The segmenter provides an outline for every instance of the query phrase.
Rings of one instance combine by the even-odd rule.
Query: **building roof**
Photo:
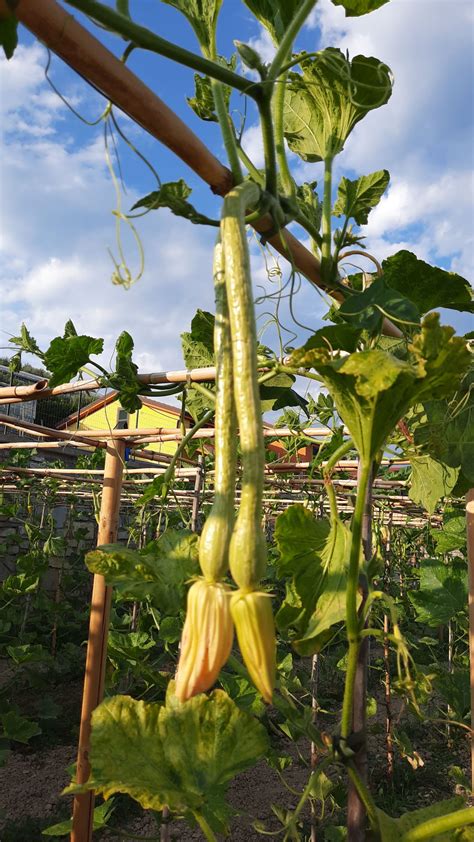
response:
[[[105,395],[101,396],[96,400],[82,407],[79,414],[79,421],[82,421],[90,415],[114,402],[117,398],[119,392],[112,390]],[[140,395],[140,399],[145,406],[167,414],[176,417],[177,421],[181,416],[181,409],[168,404],[160,402],[152,399],[146,396]],[[78,422],[78,414],[76,410],[56,425],[56,429],[60,429],[67,428],[70,424]],[[185,413],[186,420],[192,420],[191,416],[187,413]]]

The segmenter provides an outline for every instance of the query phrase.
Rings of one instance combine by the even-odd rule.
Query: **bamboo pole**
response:
[[[79,785],[85,783],[90,775],[89,757],[91,729],[91,714],[103,698],[108,629],[112,588],[106,585],[103,576],[95,574],[93,581],[88,642],[86,660],[77,763],[76,780]],[[117,537],[125,447],[124,443],[118,442],[107,446],[98,534],[97,545],[113,543]],[[90,842],[92,835],[94,800],[94,792],[88,792],[77,796],[74,800],[71,842]]]
[[[213,192],[223,196],[233,187],[232,174],[206,147],[178,116],[173,113],[155,94],[98,40],[53,0],[16,0],[15,15],[24,25],[86,80],[148,132],[172,151],[208,184]],[[275,235],[268,237],[268,242],[314,285],[323,289],[319,261],[286,228]],[[253,225],[259,233],[265,234],[273,228],[274,222],[267,214]],[[384,319],[384,332],[392,336],[401,337],[401,331],[388,320]],[[8,12],[6,0],[0,0],[0,7]],[[342,300],[341,293],[330,292],[335,299]]]
[[[30,385],[1,387],[0,392],[4,398],[13,397],[28,397],[43,389],[47,386],[48,382],[46,379],[41,379]]]
[[[474,488],[470,488],[466,496],[467,541],[468,572],[469,592],[469,643],[470,665],[470,686],[471,708],[471,786],[473,796],[474,794]]]

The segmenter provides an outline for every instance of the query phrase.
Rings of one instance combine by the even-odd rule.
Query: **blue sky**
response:
[[[142,370],[182,367],[179,333],[187,328],[197,307],[212,309],[211,260],[215,230],[196,227],[161,210],[136,221],[147,261],[143,278],[128,291],[110,284],[112,266],[107,248],[116,254],[113,185],[107,168],[101,127],[87,127],[71,114],[44,79],[47,51],[24,30],[20,31],[21,46],[11,61],[0,60],[2,146],[0,164],[1,205],[0,282],[2,291],[1,346],[24,320],[42,345],[61,332],[66,319],[72,317],[79,331],[106,338],[106,361],[121,330],[128,329],[136,341],[136,358]],[[472,278],[473,228],[473,6],[470,0],[394,0],[368,17],[348,19],[327,0],[321,0],[297,44],[308,51],[332,45],[356,54],[374,55],[391,66],[396,80],[390,104],[370,114],[354,131],[337,163],[335,184],[343,173],[352,177],[386,167],[392,175],[391,186],[365,228],[369,250],[380,260],[404,247],[414,251],[419,257]],[[192,72],[151,54],[135,52],[129,66],[188,123],[223,161],[224,154],[215,124],[202,123],[189,108],[184,98],[193,94]],[[193,190],[192,200],[201,211],[218,216],[219,203],[197,177],[147,134],[123,117],[121,125],[132,141],[150,160],[164,182],[184,177]],[[240,0],[224,0],[219,29],[219,50],[229,56],[233,38],[251,42],[268,58],[272,47]],[[189,49],[196,49],[193,32],[177,11],[155,0],[131,0],[135,18]],[[101,112],[102,98],[53,56],[50,73],[55,84],[81,114],[91,120]],[[156,186],[152,174],[120,143],[120,154],[126,194],[122,196],[123,211]],[[297,319],[312,329],[319,327],[328,302],[303,279],[294,303]],[[289,276],[283,259],[269,283],[259,244],[251,239],[255,287],[275,290]],[[255,115],[249,110],[245,145],[258,166],[261,162],[261,145]],[[296,177],[321,181],[321,165],[305,165],[293,156],[291,161]],[[442,315],[462,332],[472,328],[471,317],[455,313]],[[138,263],[134,241],[124,233],[124,246],[131,269]],[[275,303],[267,301],[259,307],[262,328]],[[107,45],[117,53],[124,47],[119,38],[106,37]],[[292,329],[286,299],[281,310],[282,323]],[[302,328],[295,327],[296,342],[308,335]],[[262,339],[269,344],[275,335],[269,328]],[[268,266],[274,267],[274,255],[267,253]],[[242,107],[239,97],[233,97],[234,109]]]

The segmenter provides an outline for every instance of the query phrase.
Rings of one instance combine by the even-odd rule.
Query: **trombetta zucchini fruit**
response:
[[[216,305],[214,340],[216,356],[215,473],[215,499],[201,535],[199,546],[199,561],[203,577],[191,585],[188,594],[186,619],[182,635],[180,656],[176,678],[176,694],[182,702],[208,689],[214,684],[231,651],[233,639],[233,626],[230,611],[230,589],[221,582],[228,569],[228,554],[234,519],[234,504],[236,449],[236,425],[232,381],[232,358],[229,320],[224,275],[223,252],[219,237],[214,254],[214,282]]]
[[[265,536],[262,527],[262,506],[265,459],[258,377],[256,325],[250,271],[250,262],[244,220],[245,209],[258,201],[258,187],[250,182],[245,182],[228,193],[224,201],[221,229],[232,348],[234,393],[242,456],[242,489],[240,506],[229,547],[229,563],[231,574],[239,589],[231,598],[231,610],[242,656],[252,680],[267,702],[271,703],[276,671],[276,638],[270,597],[259,590],[259,583],[265,572],[267,555]]]

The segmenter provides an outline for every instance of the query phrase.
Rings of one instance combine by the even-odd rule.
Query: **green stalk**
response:
[[[179,443],[174,454],[173,455],[168,467],[164,474],[165,481],[165,485],[168,484],[172,477],[174,469],[179,458],[189,442],[198,430],[204,426],[207,422],[211,420],[214,415],[214,409],[207,411],[188,432]]]
[[[217,842],[217,839],[205,818],[199,813],[195,812],[193,814],[207,841],[210,842]]]
[[[332,232],[331,223],[332,199],[332,172],[333,158],[329,157],[324,160],[324,186],[322,216],[322,259],[321,264],[322,280],[326,283],[330,283],[332,272],[331,243],[331,236]]]
[[[239,154],[234,134],[230,125],[230,118],[226,107],[222,83],[214,79],[211,79],[211,86],[217,115],[225,148],[235,184],[241,183],[243,179],[242,171],[239,158]]]
[[[362,526],[367,488],[371,472],[371,461],[366,459],[362,462],[360,480],[358,488],[351,529],[352,537],[346,593],[346,628],[349,647],[341,723],[341,737],[346,740],[351,733],[352,727],[354,683],[357,667],[357,662],[360,643],[360,626],[357,608],[357,597],[359,574],[359,566],[362,538]]]
[[[286,86],[288,73],[285,73],[276,80],[276,86],[273,103],[276,155],[284,194],[295,199],[296,195],[296,191],[295,184],[290,171],[286,154],[284,138],[284,107]]]
[[[261,94],[259,86],[224,66],[185,49],[159,36],[147,28],[137,24],[122,14],[96,0],[65,0],[69,5],[79,10],[107,28],[133,42],[135,46],[156,53],[222,82],[254,98],[259,98]]]
[[[270,96],[265,96],[257,102],[260,116],[265,161],[266,181],[265,188],[272,196],[277,197],[277,164],[272,110],[271,105],[271,93]]]
[[[303,4],[294,16],[285,33],[282,39],[269,69],[267,78],[273,82],[280,74],[281,69],[292,49],[295,40],[300,30],[304,24],[308,16],[316,4],[318,0],[304,0]]]
[[[378,823],[376,806],[371,794],[358,772],[353,762],[349,762],[348,767],[348,774],[355,788],[360,799],[364,806],[372,826],[374,829],[378,829]]]
[[[401,836],[400,842],[424,842],[424,840],[430,840],[437,836],[455,829],[474,824],[474,807],[470,807],[442,816],[428,820],[409,830]]]

